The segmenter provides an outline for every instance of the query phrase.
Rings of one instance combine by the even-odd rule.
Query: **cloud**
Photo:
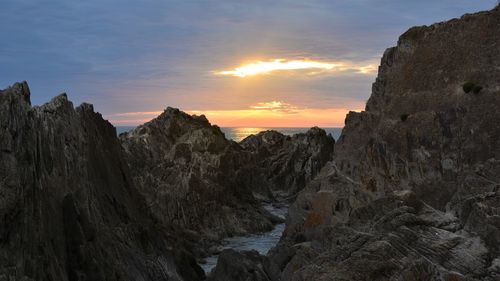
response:
[[[314,126],[327,127],[342,127],[347,113],[351,110],[360,110],[360,108],[305,108],[298,110],[295,114],[290,114],[281,111],[249,109],[233,110],[217,110],[195,111],[188,111],[188,113],[197,115],[204,114],[212,124],[216,124],[222,127],[310,127]]]
[[[342,62],[326,62],[310,60],[298,60],[274,59],[273,60],[263,61],[258,61],[242,65],[237,67],[232,70],[214,71],[214,75],[223,75],[244,78],[249,76],[262,75],[266,75],[279,72],[279,73],[288,72],[306,71],[306,75],[315,75],[328,73],[351,72],[362,74],[371,74],[376,72],[376,65],[373,63],[365,65],[346,61]]]
[[[413,25],[429,24],[459,16],[464,13],[493,8],[494,0],[446,0],[438,1],[352,0],[280,0],[228,1],[216,0],[196,1],[174,0],[105,0],[72,1],[62,0],[2,0],[0,12],[0,33],[4,39],[0,45],[0,87],[5,87],[18,80],[28,80],[34,104],[41,104],[60,92],[67,92],[75,104],[85,101],[91,103],[106,116],[118,112],[149,112],[171,106],[187,110],[248,110],[260,116],[270,112],[280,116],[286,114],[267,110],[256,110],[247,107],[263,101],[284,101],[301,108],[361,108],[368,97],[380,57],[386,48],[395,44],[399,35]],[[318,67],[289,70],[274,70],[264,75],[238,79],[234,76],[214,76],[212,70],[235,71],[240,62],[272,62],[277,58],[295,61],[309,60],[329,64],[344,63],[345,69]],[[155,116],[135,114],[128,116],[110,116],[118,122],[140,123]],[[328,115],[324,117],[344,119],[341,115]],[[288,118],[302,116],[299,114],[287,114]]]
[[[361,106],[356,106],[349,108],[340,107],[334,108],[308,108],[296,106],[286,102],[280,101],[271,101],[269,102],[260,102],[246,107],[242,109],[226,110],[191,110],[185,111],[189,114],[198,115],[205,115],[212,124],[216,124],[222,127],[310,127],[314,126],[329,127],[342,127],[347,113],[351,110],[361,110]],[[112,114],[105,116],[114,124],[120,126],[135,126],[149,121],[159,115],[162,111],[153,111],[149,112],[128,112]]]
[[[297,113],[302,109],[297,106],[292,105],[288,103],[280,101],[272,101],[270,102],[261,102],[256,104],[249,107],[251,109],[265,111],[265,110],[275,112],[285,113],[289,114],[293,114]]]
[[[156,116],[162,113],[162,111],[150,111],[146,112],[131,112],[119,113],[107,115],[109,117],[124,117],[143,116]]]

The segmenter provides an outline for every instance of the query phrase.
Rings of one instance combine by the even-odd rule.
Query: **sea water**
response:
[[[223,245],[222,249],[232,249],[238,251],[245,251],[254,250],[258,252],[262,255],[266,255],[279,241],[285,228],[285,223],[279,223],[274,226],[273,230],[267,232],[245,236],[239,236],[227,238],[223,240]],[[262,206],[272,214],[285,220],[285,217],[289,206],[279,206],[271,204],[266,204]],[[213,255],[206,258],[204,263],[200,265],[206,273],[210,273],[217,263],[219,255]]]
[[[221,130],[225,134],[226,138],[239,142],[245,138],[251,135],[255,135],[263,131],[270,130],[274,130],[279,132],[285,135],[293,135],[299,133],[304,133],[311,128],[295,128],[287,127],[283,128],[263,127],[222,127]],[[336,140],[338,139],[341,133],[342,128],[322,128]],[[117,126],[116,128],[118,134],[130,131],[136,127],[130,126]]]

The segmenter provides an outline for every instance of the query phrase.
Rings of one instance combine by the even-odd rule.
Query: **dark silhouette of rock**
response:
[[[210,281],[267,281],[276,280],[276,276],[271,272],[269,260],[265,257],[260,255],[255,251],[245,251],[239,252],[232,250],[223,250],[220,255],[217,266],[211,274],[211,276],[207,279]]]
[[[500,280],[500,122],[500,52],[500,7],[491,11],[478,13],[427,27],[414,27],[400,37],[398,46],[385,51],[373,90],[365,111],[360,113],[349,112],[343,133],[335,145],[334,161],[328,163],[298,196],[289,211],[286,230],[279,244],[268,256],[270,267],[280,270],[279,280]],[[463,86],[468,80],[483,88],[477,94],[464,92]]]
[[[324,165],[333,158],[334,140],[332,136],[326,134],[324,130],[314,127],[309,130],[305,133],[301,133],[291,136],[287,136],[275,131],[266,131],[246,138],[240,142],[243,147],[254,154],[256,158],[257,164],[255,171],[262,173],[263,181],[268,184],[268,188],[274,193],[283,196],[292,196],[304,188],[319,172]]]
[[[64,93],[46,104],[32,107],[30,103],[30,92],[26,83],[18,83],[0,93],[0,280],[198,280],[204,277],[203,271],[197,266],[193,257],[173,235],[174,231],[159,226],[150,214],[145,202],[130,177],[114,127],[93,110],[93,106],[85,103],[75,109]]]

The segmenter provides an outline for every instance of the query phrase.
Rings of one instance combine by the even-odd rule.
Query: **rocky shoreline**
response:
[[[500,6],[492,10],[429,26],[412,28],[399,38],[398,45],[385,51],[365,112],[349,112],[341,137],[336,141],[319,128],[289,137],[273,131],[261,132],[238,143],[226,139],[220,129],[202,116],[193,116],[169,107],[157,118],[117,137],[115,128],[87,103],[75,108],[64,93],[41,106],[32,106],[27,82],[18,83],[0,92],[0,281],[21,280],[224,280],[478,280],[491,281],[500,279],[500,109]],[[198,263],[221,250],[216,247],[230,237],[266,232],[282,221],[261,204],[284,201],[291,203],[285,222],[286,226],[279,243],[266,256],[254,251],[223,250],[212,273],[208,278]],[[470,85],[480,86],[475,91],[467,90]]]
[[[335,146],[334,160],[328,163],[297,197],[289,211],[283,236],[279,244],[265,257],[248,252],[239,254],[228,252],[221,260],[214,272],[213,280],[480,280],[500,280],[500,122],[500,52],[500,6],[491,11],[468,15],[450,21],[429,26],[412,28],[400,37],[397,46],[385,52],[373,90],[364,112],[348,114],[342,134]],[[481,88],[476,94],[466,89],[467,84],[480,84]]]
[[[247,148],[226,139],[217,126],[212,126],[204,116],[191,116],[169,107],[160,116],[128,133],[122,134],[117,139],[115,128],[87,103],[75,108],[64,93],[42,106],[31,106],[29,87],[24,81],[0,92],[1,157],[0,172],[0,280],[142,280],[201,280],[206,277],[197,262],[213,254],[225,238],[271,231],[276,223],[283,223],[283,219],[273,215],[261,206],[263,202],[274,202],[278,193],[291,194],[286,189],[270,188],[275,182],[262,168],[266,158],[274,156],[274,152],[267,152],[268,139],[264,139],[255,147]],[[279,152],[285,158],[272,160],[285,168],[316,162],[317,153],[325,150],[321,146],[329,145],[330,156],[321,155],[325,161],[333,155],[333,139],[322,130],[313,128],[303,137],[323,140],[311,145],[311,150],[300,154],[296,154],[300,142],[275,132],[288,145]],[[291,172],[290,176],[302,180],[294,185],[306,184],[319,169],[315,165],[315,169],[301,169]]]

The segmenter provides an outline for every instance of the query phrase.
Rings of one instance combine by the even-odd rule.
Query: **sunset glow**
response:
[[[279,112],[292,113],[297,112],[298,109],[299,111],[299,107],[290,104],[285,102],[279,101],[273,101],[269,102],[262,102],[258,103],[255,105],[250,106],[251,109],[258,110],[269,110],[273,112]]]
[[[290,127],[291,125],[295,127],[310,127],[314,126],[331,127],[342,127],[347,113],[351,110],[361,110],[361,104],[355,108],[307,108],[299,107],[283,101],[272,101],[268,102],[262,102],[249,106],[245,109],[227,110],[188,110],[187,113],[195,115],[205,115],[211,123],[223,127]],[[131,125],[144,123],[154,118],[163,112],[159,111],[152,111],[150,112],[136,112],[120,113],[107,116],[112,123],[120,125]]]
[[[324,62],[309,60],[295,60],[275,59],[268,61],[259,61],[239,66],[232,70],[216,71],[215,75],[225,75],[243,78],[248,76],[263,75],[278,71],[287,71],[308,70],[309,75],[332,72],[339,72],[352,70],[357,73],[367,74],[376,70],[375,66],[370,64],[368,65],[357,65],[353,63],[345,62]]]
[[[216,124],[222,127],[310,127],[314,126],[327,127],[343,127],[346,114],[353,109],[333,108],[327,108],[321,109],[315,108],[298,110],[292,114],[288,113],[270,110],[257,110],[253,109],[233,110],[193,111],[189,111],[189,113],[198,115],[203,114],[209,119],[212,124]]]

